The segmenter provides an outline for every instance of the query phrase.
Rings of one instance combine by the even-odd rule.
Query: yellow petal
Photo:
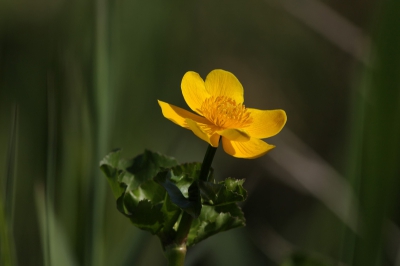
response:
[[[226,129],[222,131],[219,131],[218,134],[230,140],[237,141],[249,141],[250,139],[250,137],[245,131],[237,129]]]
[[[205,88],[211,96],[216,96],[214,97],[222,96],[226,96],[236,101],[237,104],[241,104],[244,100],[243,95],[243,89],[242,85],[236,77],[232,73],[222,70],[218,69],[210,72],[207,76],[205,82]]]
[[[189,129],[188,125],[186,123],[185,119],[188,118],[197,122],[203,123],[207,123],[208,121],[204,118],[190,112],[186,110],[170,104],[158,100],[158,102],[162,110],[164,117],[170,120],[180,126]]]
[[[250,125],[245,128],[246,132],[252,137],[260,139],[267,138],[275,135],[281,131],[287,120],[286,112],[282,110],[262,110],[247,108],[247,111],[249,111],[252,122]]]
[[[256,138],[252,138],[248,141],[244,142],[232,141],[224,137],[223,136],[222,141],[223,147],[226,153],[238,158],[242,158],[253,159],[262,156],[275,147],[274,145],[271,145],[263,141]]]
[[[203,140],[207,142],[212,146],[214,147],[218,147],[219,140],[220,136],[214,131],[211,130],[210,125],[197,123],[193,120],[189,119],[186,119],[186,123],[196,136]]]
[[[183,96],[186,102],[191,109],[197,113],[202,115],[201,108],[202,104],[206,98],[210,97],[209,93],[206,91],[204,82],[202,78],[200,77],[198,73],[192,71],[188,71],[184,76],[181,83],[181,88]]]

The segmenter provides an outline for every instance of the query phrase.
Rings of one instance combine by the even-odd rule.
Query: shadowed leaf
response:
[[[201,169],[201,164],[194,163],[188,164],[180,165],[171,169],[167,171],[161,172],[154,178],[159,184],[163,186],[169,195],[172,202],[173,203],[183,210],[187,212],[195,218],[199,216],[201,209],[201,204],[199,188],[198,189],[197,180],[200,167]]]
[[[203,200],[203,204],[208,205],[215,206],[233,203],[234,202],[244,201],[247,196],[247,191],[243,188],[243,184],[245,180],[236,180],[231,178],[227,178],[227,179],[216,184],[216,183],[209,182],[199,181],[199,185],[202,199]]]
[[[194,220],[188,236],[187,245],[191,246],[215,234],[235,228],[245,226],[245,219],[243,213],[240,208],[236,203],[220,206],[203,206],[201,213],[198,219]]]

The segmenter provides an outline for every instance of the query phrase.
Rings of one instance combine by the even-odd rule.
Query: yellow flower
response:
[[[185,74],[182,80],[181,86],[183,97],[190,108],[198,115],[162,101],[158,101],[163,113],[164,117],[182,127],[192,130],[194,134],[214,147],[218,147],[220,136],[222,137],[222,144],[225,152],[235,157],[252,159],[263,155],[275,147],[261,140],[275,135],[280,132],[287,120],[286,113],[282,110],[261,110],[244,107],[243,88],[240,82],[232,73],[222,70],[217,69],[210,72],[204,82],[198,73],[190,71]]]

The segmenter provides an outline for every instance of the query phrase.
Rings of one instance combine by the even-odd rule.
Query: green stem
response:
[[[199,179],[205,181],[207,181],[207,179],[211,166],[213,159],[217,149],[217,147],[212,147],[214,146],[209,145],[204,158],[203,161],[200,173]]]
[[[174,244],[179,245],[184,245],[186,244],[187,236],[190,230],[192,221],[193,221],[193,217],[191,215],[184,211],[182,215],[182,216],[177,232],[174,242]]]
[[[175,239],[172,244],[165,247],[165,255],[168,261],[168,266],[183,266],[186,254],[186,245],[187,237],[189,233],[193,219],[191,215],[184,211],[179,225]],[[199,179],[205,181],[206,181],[210,170],[213,159],[217,149],[217,147],[213,147],[209,145],[203,160],[202,166],[200,172]]]
[[[186,250],[186,245],[185,243],[181,245],[171,245],[166,248],[165,253],[166,256],[168,260],[168,266],[183,266],[184,264],[187,248]]]

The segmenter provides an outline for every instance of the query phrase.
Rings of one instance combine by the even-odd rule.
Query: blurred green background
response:
[[[248,200],[242,205],[248,226],[211,237],[188,251],[187,265],[400,265],[400,214],[399,210],[400,174],[400,1],[264,0],[145,1],[103,0],[64,0],[16,1],[0,0],[0,265],[166,265],[157,237],[136,229],[117,210],[105,178],[98,168],[100,159],[113,148],[123,148],[125,157],[134,157],[146,148],[174,156],[181,162],[202,160],[207,144],[164,118],[157,103],[157,98],[187,109],[179,87],[185,71],[194,70],[204,77],[213,69],[220,68],[234,73],[244,86],[246,106],[259,109],[285,109],[289,121],[279,135],[266,141],[278,147],[265,156],[255,160],[241,160],[229,156],[219,148],[213,166],[219,179],[230,176],[247,179]]]

